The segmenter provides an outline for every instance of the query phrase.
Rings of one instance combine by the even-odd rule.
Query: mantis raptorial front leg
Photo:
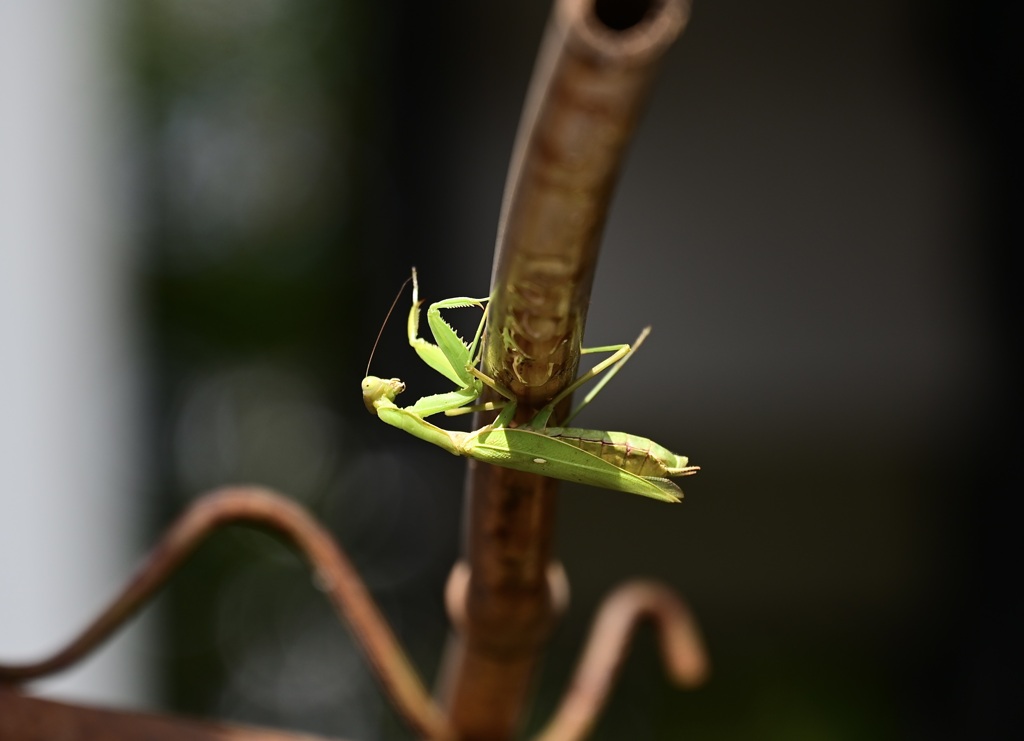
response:
[[[441,412],[450,413],[476,401],[482,392],[483,382],[472,372],[479,361],[480,343],[486,321],[486,298],[456,297],[431,304],[427,311],[427,322],[436,344],[419,337],[420,299],[417,273],[414,267],[412,273],[413,292],[412,303],[407,322],[408,343],[425,363],[457,386],[455,391],[420,398],[409,410],[423,417],[427,417]],[[471,342],[467,344],[441,316],[442,309],[477,307],[482,310],[481,319]],[[505,397],[510,398],[509,392],[502,392]]]
[[[414,304],[409,319],[409,342],[426,363],[461,387],[457,391],[423,398],[407,408],[399,407],[394,400],[406,387],[398,378],[384,379],[368,375],[361,384],[366,407],[385,422],[451,452],[495,465],[675,502],[682,496],[681,489],[667,478],[695,473],[699,468],[688,465],[688,459],[642,437],[617,432],[546,426],[558,402],[604,371],[605,375],[570,415],[569,420],[587,405],[633,354],[647,336],[649,328],[645,329],[632,346],[626,344],[587,349],[581,352],[612,352],[611,356],[596,365],[548,403],[527,425],[511,428],[516,408],[514,396],[476,368],[485,315],[471,344],[464,343],[441,318],[439,309],[484,305],[485,299],[458,298],[431,304],[427,320],[437,342],[435,346],[418,337],[418,288],[414,271]],[[491,408],[502,408],[495,422],[472,432],[448,431],[429,422],[424,418],[442,411],[449,415],[465,413],[477,408],[469,405],[478,398],[485,384],[508,400]]]

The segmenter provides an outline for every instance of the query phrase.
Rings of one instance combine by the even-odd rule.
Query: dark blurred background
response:
[[[589,315],[587,345],[629,341],[650,322],[651,340],[579,421],[586,426],[634,431],[688,454],[702,469],[676,508],[611,492],[566,486],[560,500],[558,551],[571,578],[573,604],[550,648],[529,727],[546,719],[564,689],[594,609],[607,590],[633,575],[663,579],[685,594],[705,630],[715,673],[706,688],[685,694],[665,685],[649,635],[640,638],[595,738],[787,739],[990,738],[1017,718],[1016,633],[1021,618],[1009,502],[1019,493],[1019,389],[1022,10],[1011,3],[697,1],[689,27],[666,60],[613,201]],[[122,141],[131,208],[129,293],[139,321],[139,445],[146,450],[131,515],[144,529],[132,559],[200,492],[234,481],[277,487],[313,510],[346,547],[427,679],[434,677],[447,628],[440,594],[458,550],[463,464],[367,416],[356,390],[385,311],[413,264],[420,270],[424,299],[486,295],[501,195],[519,112],[549,7],[548,2],[429,4],[335,0],[150,0],[117,4],[116,57],[131,134]],[[158,677],[152,708],[363,739],[405,738],[354,647],[295,556],[264,534],[237,528],[211,539],[176,579],[142,653],[144,670]],[[411,398],[443,389],[406,345],[403,317],[387,326],[372,369],[408,380]]]

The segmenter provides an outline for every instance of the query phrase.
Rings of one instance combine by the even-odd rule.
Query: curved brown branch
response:
[[[653,622],[658,635],[661,653],[669,678],[681,686],[690,687],[700,684],[706,677],[709,668],[707,656],[696,623],[687,607],[673,590],[654,582],[634,581],[620,587],[603,601],[572,683],[554,717],[534,741],[576,741],[588,735],[607,701],[638,624],[645,619]]]
[[[507,179],[498,230],[483,368],[517,396],[521,407],[532,410],[548,402],[575,378],[600,241],[615,183],[661,59],[683,29],[690,9],[686,0],[557,0],[554,5],[521,119]]]
[[[256,487],[232,487],[213,492],[201,498],[174,524],[138,570],[119,597],[87,628],[67,646],[45,660],[25,665],[0,665],[0,683],[18,683],[50,674],[68,667],[92,651],[147,602],[210,533],[227,524],[248,523],[266,527],[282,535],[299,549],[314,567],[317,586],[327,594],[339,615],[347,622],[395,707],[416,732],[431,739],[454,738],[442,713],[431,698],[354,568],[329,534],[299,506],[281,495]]]
[[[664,53],[682,31],[690,8],[687,0],[555,0],[519,126],[505,190],[495,252],[483,370],[517,395],[519,420],[527,419],[575,378],[600,241],[610,201],[626,150]],[[545,477],[469,462],[465,558],[470,567],[463,626],[448,650],[442,682],[452,724],[469,741],[511,738],[518,726],[539,653],[554,626],[556,618],[547,583],[548,566],[553,558],[556,482]],[[479,417],[477,427],[490,420]]]

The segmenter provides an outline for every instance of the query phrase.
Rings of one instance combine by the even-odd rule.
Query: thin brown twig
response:
[[[593,727],[611,692],[637,626],[644,620],[651,621],[658,634],[660,651],[670,679],[681,686],[692,687],[704,682],[709,668],[707,655],[696,623],[687,607],[673,590],[655,582],[633,581],[620,587],[605,599],[599,611],[573,680],[558,709],[546,727],[535,737],[534,741],[577,741],[585,738]]]
[[[20,683],[56,672],[73,664],[97,647],[147,602],[210,533],[228,524],[247,523],[266,527],[282,535],[298,548],[314,567],[317,586],[326,593],[338,613],[348,624],[396,709],[417,733],[430,739],[452,739],[454,735],[442,712],[429,695],[354,568],[329,534],[299,506],[281,495],[256,487],[230,487],[205,495],[180,517],[138,570],[118,598],[69,644],[49,658],[28,665],[0,665],[0,683]]]

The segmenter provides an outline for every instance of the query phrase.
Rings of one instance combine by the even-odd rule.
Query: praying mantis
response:
[[[397,378],[386,379],[367,375],[360,384],[366,408],[386,423],[453,453],[494,465],[653,498],[664,502],[679,502],[683,491],[668,478],[694,474],[700,467],[687,465],[689,460],[648,439],[625,433],[565,427],[546,426],[557,404],[594,377],[608,371],[567,418],[567,423],[584,408],[642,344],[651,328],[645,328],[634,343],[581,349],[581,354],[612,353],[558,394],[525,425],[511,426],[516,410],[516,396],[476,368],[486,319],[488,299],[459,297],[432,303],[427,310],[427,321],[436,345],[418,336],[421,304],[416,269],[412,269],[413,301],[407,323],[408,342],[426,364],[458,386],[455,391],[423,397],[409,407],[399,407],[394,399],[405,390],[405,384]],[[501,410],[494,422],[470,432],[444,430],[425,418],[443,412],[450,417],[482,409]],[[471,342],[464,342],[440,314],[443,309],[478,307],[484,312]],[[504,400],[474,406],[486,386],[497,392]]]

